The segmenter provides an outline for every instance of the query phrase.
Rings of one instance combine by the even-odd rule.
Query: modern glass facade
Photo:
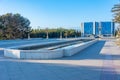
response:
[[[109,22],[101,22],[101,34],[105,36],[112,34],[112,30],[111,25],[113,23]]]
[[[82,31],[83,29],[82,33],[84,33],[83,36],[88,36],[93,35],[97,36],[98,35],[106,36],[110,36],[114,35],[115,31],[115,23],[113,22],[85,22],[82,24],[85,24],[81,27],[83,28]]]
[[[86,36],[89,35],[93,34],[93,22],[87,22],[85,23],[84,24],[84,33]]]

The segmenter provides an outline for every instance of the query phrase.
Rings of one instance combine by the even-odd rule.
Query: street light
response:
[[[46,28],[46,39],[50,38],[49,37],[48,28]]]
[[[62,28],[60,28],[60,39],[62,39]]]
[[[30,39],[30,33],[31,27],[28,27],[27,30],[28,35],[28,39]]]

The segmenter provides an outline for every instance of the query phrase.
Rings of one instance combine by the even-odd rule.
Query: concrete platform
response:
[[[3,57],[3,53],[1,50],[0,55],[0,80],[120,80],[120,47],[118,47],[114,44],[114,40],[102,40],[98,42],[98,43],[91,46],[84,50],[79,54],[69,57],[65,57],[61,59],[51,60],[20,60],[5,58]]]
[[[79,52],[88,47],[92,45],[93,44],[94,44],[99,40],[94,40],[90,41],[82,43],[75,44],[68,46],[67,46],[60,48],[52,50],[47,49],[33,50],[24,50],[10,49],[12,48],[9,49],[5,48],[4,51],[4,56],[6,57],[20,59],[52,59],[61,58],[65,56],[71,56],[78,53]],[[54,44],[61,44],[61,42],[57,42],[55,43]],[[45,44],[48,45],[53,45],[53,44],[52,42],[51,44]],[[68,41],[66,42],[65,40],[64,44],[67,43],[68,43]],[[75,40],[71,41],[70,42],[70,43],[74,41]],[[42,46],[44,46],[43,44]]]

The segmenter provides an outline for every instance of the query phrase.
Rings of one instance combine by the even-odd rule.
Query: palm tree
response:
[[[119,4],[115,4],[113,8],[112,9],[113,14],[114,12],[114,17],[113,21],[119,24],[120,26],[120,2]],[[119,37],[118,42],[120,46],[120,29],[118,29],[117,34],[118,39]],[[119,28],[119,27],[118,26],[118,28]]]
[[[113,18],[114,22],[120,23],[120,2],[119,4],[115,4],[113,8],[112,9],[113,14],[114,12],[114,20]]]

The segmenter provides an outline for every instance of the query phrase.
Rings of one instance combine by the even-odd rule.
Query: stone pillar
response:
[[[95,29],[96,25],[95,27],[95,22],[93,22],[93,33],[95,36]]]
[[[81,25],[81,31],[83,37],[84,35],[84,22],[82,22]]]

